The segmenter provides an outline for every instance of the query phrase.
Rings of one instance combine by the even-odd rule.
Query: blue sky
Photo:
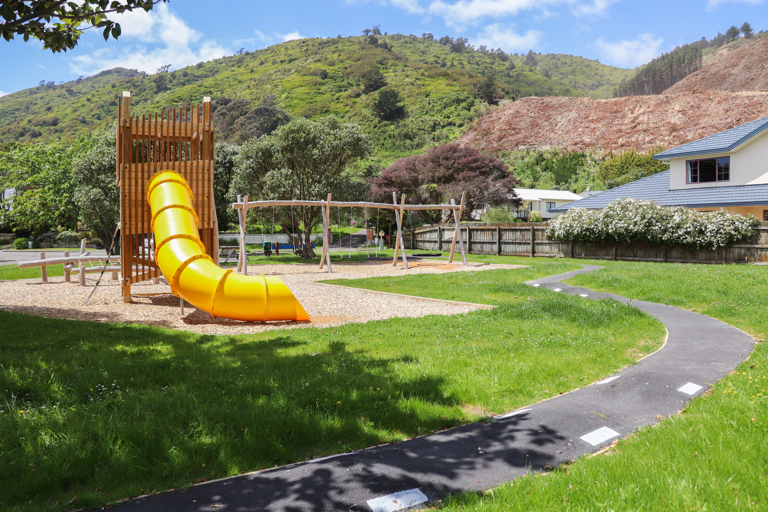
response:
[[[172,0],[148,13],[141,11],[121,15],[122,37],[105,42],[97,31],[86,32],[76,49],[57,55],[43,49],[40,42],[0,41],[0,61],[4,65],[0,77],[0,95],[35,86],[41,81],[67,81],[118,66],[154,73],[160,65],[171,64],[174,69],[234,53],[241,48],[253,50],[301,37],[329,37],[359,35],[363,29],[379,24],[382,32],[412,34],[432,33],[436,36],[467,37],[471,44],[500,48],[509,53],[536,52],[573,54],[621,67],[633,68],[676,46],[726,31],[728,27],[748,21],[756,32],[768,28],[768,0],[314,0]]]

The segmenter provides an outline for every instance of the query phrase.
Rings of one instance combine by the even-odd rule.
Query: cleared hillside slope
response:
[[[493,110],[480,119],[474,127],[461,137],[460,142],[493,151],[508,151],[518,149],[542,149],[556,147],[571,150],[615,151],[629,149],[647,150],[655,146],[674,147],[768,115],[768,37],[764,37],[750,45],[745,45],[684,79],[660,95],[626,97],[607,100],[597,100],[586,98],[524,98]]]

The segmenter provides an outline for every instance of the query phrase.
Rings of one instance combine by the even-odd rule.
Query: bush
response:
[[[16,238],[13,243],[13,248],[19,250],[28,248],[28,239],[23,237],[19,238]]]
[[[751,227],[757,225],[758,220],[751,216],[747,218],[722,212],[699,212],[683,207],[663,207],[651,201],[627,198],[615,200],[601,210],[588,210],[581,208],[574,208],[550,221],[546,235],[548,239],[589,244],[612,243],[639,243],[681,246],[691,249],[727,247],[749,239],[754,233]]]
[[[35,246],[43,247],[45,245],[52,245],[56,243],[57,239],[56,233],[51,231],[47,231],[35,237]]]
[[[56,240],[59,244],[67,246],[79,246],[81,238],[79,234],[73,231],[66,230],[61,232],[56,236]]]
[[[541,212],[539,211],[531,211],[528,218],[529,222],[543,222],[543,218]]]
[[[517,221],[515,212],[506,205],[492,207],[481,216],[481,221],[487,223],[511,223]]]

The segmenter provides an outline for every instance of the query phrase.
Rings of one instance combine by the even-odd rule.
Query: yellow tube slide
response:
[[[264,321],[309,320],[307,313],[283,282],[278,277],[248,276],[235,273],[230,269],[225,270],[214,264],[199,237],[198,227],[198,217],[192,206],[192,190],[182,176],[170,171],[160,171],[149,181],[147,195],[152,215],[152,230],[155,236],[155,259],[175,295],[182,298],[201,310],[208,312],[213,316],[246,321]]]

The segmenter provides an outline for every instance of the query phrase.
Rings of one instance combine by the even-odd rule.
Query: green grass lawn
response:
[[[660,346],[665,329],[642,312],[614,301],[592,302],[522,285],[525,280],[578,268],[576,263],[556,260],[527,260],[531,268],[393,278],[389,291],[418,291],[425,295],[496,304],[499,308],[448,317],[434,316],[416,319],[395,319],[323,329],[309,328],[239,336],[210,336],[143,326],[57,320],[0,312],[0,506],[0,510],[31,511],[96,507],[114,500],[277,465],[403,439],[478,420],[490,414],[505,412],[596,381]],[[385,280],[354,281],[354,285],[386,286]]]
[[[570,284],[621,294],[628,297],[667,304],[703,313],[742,329],[759,341],[751,357],[705,395],[692,401],[683,412],[630,436],[605,454],[558,468],[549,474],[522,478],[483,494],[465,494],[450,500],[441,509],[453,511],[562,510],[652,510],[683,511],[768,510],[768,350],[764,341],[768,330],[768,267],[752,265],[692,265],[622,262],[580,261],[585,264],[592,263],[606,266],[606,270],[578,276],[570,280]]]
[[[0,281],[22,279],[41,279],[41,268],[39,267],[20,269],[17,265],[0,265]],[[50,277],[64,276],[64,270],[63,265],[51,265],[47,267],[47,275]]]

